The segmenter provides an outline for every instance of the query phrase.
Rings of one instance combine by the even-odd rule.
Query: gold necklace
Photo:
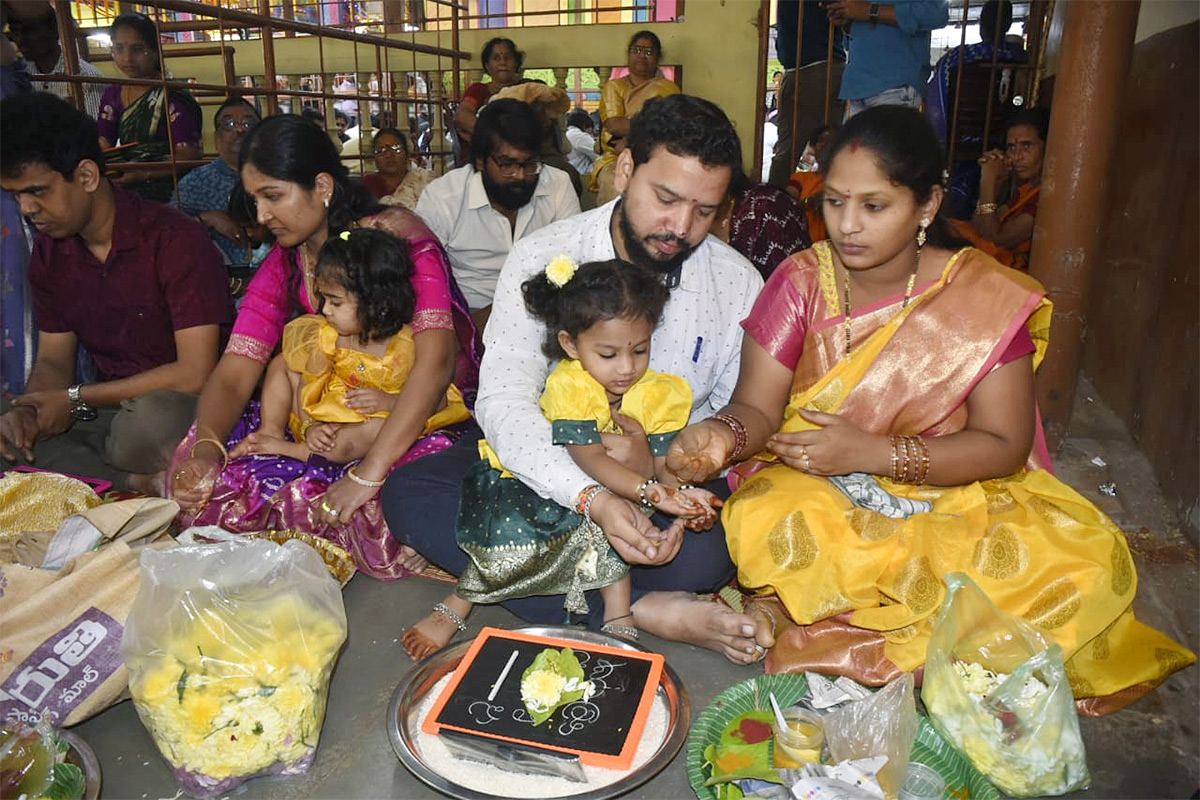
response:
[[[844,290],[843,297],[845,348],[844,359],[849,359],[851,344],[851,312],[852,308],[851,301],[850,272],[843,263],[844,276]],[[908,279],[901,309],[906,307],[911,298],[918,272],[923,246],[918,246],[913,269]]]

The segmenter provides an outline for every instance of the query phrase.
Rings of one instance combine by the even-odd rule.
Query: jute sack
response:
[[[127,697],[128,674],[119,652],[124,624],[139,588],[139,554],[122,541],[111,541],[95,551],[80,555],[58,572],[0,561],[0,721],[35,721],[48,714],[58,726],[71,726],[88,718]],[[172,546],[171,540],[150,546]]]

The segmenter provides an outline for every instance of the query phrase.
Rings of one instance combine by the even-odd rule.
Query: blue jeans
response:
[[[392,535],[447,572],[459,576],[468,563],[468,555],[457,546],[455,531],[461,483],[468,468],[479,460],[477,444],[482,435],[477,429],[465,435],[450,449],[399,467],[389,477],[381,492],[383,511]],[[685,532],[681,550],[672,561],[660,566],[633,566],[630,574],[634,601],[649,592],[666,591],[711,592],[726,584],[735,573],[725,542],[723,527],[718,520],[714,528],[703,533]],[[569,619],[564,607],[565,596],[554,595],[519,598],[501,603],[505,608],[528,622],[550,624],[579,621]],[[590,611],[588,624],[597,629],[602,621],[603,607],[598,591],[587,592]],[[722,498],[729,496],[727,484],[721,479],[703,485]],[[656,513],[652,518],[655,525],[664,528],[670,524],[670,518]]]
[[[872,96],[864,98],[847,100],[846,115],[844,119],[848,120],[854,115],[870,107],[881,105],[896,105],[905,106],[920,110],[923,99],[922,94],[914,87],[908,85],[889,89]]]

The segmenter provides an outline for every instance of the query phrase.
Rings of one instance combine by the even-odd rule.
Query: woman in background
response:
[[[434,178],[434,174],[411,163],[407,138],[396,128],[382,128],[375,132],[373,140],[374,161],[378,171],[362,176],[362,182],[383,205],[397,205],[413,210],[422,191]]]
[[[201,109],[193,96],[183,89],[137,84],[124,85],[112,84],[102,95],[98,125],[101,145],[105,150],[121,144],[122,148],[107,165],[121,168],[116,182],[133,190],[147,199],[165,202],[174,190],[174,182],[170,173],[126,167],[120,162],[143,162],[166,161],[173,155],[176,160],[196,160],[202,156]],[[145,80],[163,78],[157,29],[153,21],[144,15],[130,12],[119,15],[110,27],[111,49],[115,65],[129,78]]]
[[[627,52],[629,74],[606,82],[602,88],[600,105],[602,154],[593,166],[589,190],[596,192],[596,204],[600,205],[617,197],[613,182],[617,156],[624,147],[630,128],[630,119],[637,114],[648,100],[680,93],[680,88],[657,72],[662,52],[661,40],[651,31],[638,31],[631,38]]]
[[[1049,123],[1049,111],[1043,107],[1019,110],[1010,120],[1005,133],[1006,149],[989,151],[979,161],[981,169],[979,199],[971,222],[957,221],[954,227],[960,235],[1007,266],[1028,271]]]

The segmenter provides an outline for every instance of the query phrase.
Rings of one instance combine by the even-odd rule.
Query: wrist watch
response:
[[[880,3],[871,3],[869,6],[869,10],[868,17],[871,28],[875,28],[878,22],[880,14]]]
[[[81,396],[81,392],[82,384],[75,384],[68,388],[67,392],[72,414],[76,420],[85,422],[95,420],[98,415],[97,411],[83,400]]]

